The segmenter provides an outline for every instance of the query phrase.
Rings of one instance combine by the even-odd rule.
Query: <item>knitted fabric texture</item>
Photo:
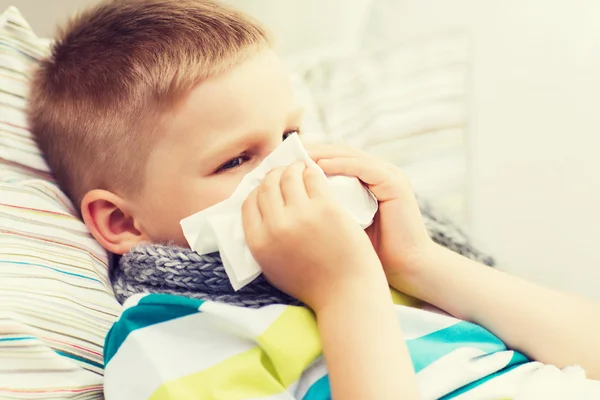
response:
[[[179,295],[194,298],[222,302],[238,306],[257,308],[272,304],[300,305],[301,303],[269,284],[262,275],[238,291],[234,291],[228,278],[218,253],[200,255],[192,250],[176,246],[150,244],[137,246],[119,260],[118,267],[114,269],[112,279],[113,289],[118,300],[122,303],[130,296],[137,293],[161,293]]]
[[[302,305],[299,301],[280,291],[269,283],[262,275],[236,292],[231,285],[218,253],[200,255],[192,250],[175,246],[149,244],[135,247],[121,258],[113,268],[111,278],[114,292],[119,302],[123,303],[130,296],[137,293],[162,293],[179,295],[194,298],[222,302],[238,306],[256,308],[273,304]],[[436,213],[426,204],[422,203],[421,207],[424,223],[430,235],[434,241],[460,254],[493,267],[495,260],[476,249],[462,230],[441,215]]]

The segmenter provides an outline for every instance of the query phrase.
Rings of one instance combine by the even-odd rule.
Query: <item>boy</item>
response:
[[[301,111],[294,102],[290,85],[264,28],[237,12],[208,1],[131,0],[107,2],[81,15],[60,35],[50,58],[41,65],[33,84],[30,109],[30,125],[61,187],[81,209],[81,215],[93,235],[106,250],[121,256],[142,243],[166,243],[186,247],[179,220],[227,198],[247,172],[251,170],[288,135],[300,130]],[[380,201],[375,223],[364,233],[332,201],[322,180],[301,164],[273,170],[242,206],[247,243],[271,283],[314,309],[335,398],[418,398],[414,373],[387,288],[391,286],[459,317],[483,325],[512,347],[537,360],[562,367],[575,364],[583,367],[591,379],[600,379],[600,342],[589,333],[600,330],[599,307],[574,296],[558,293],[481,266],[433,243],[427,235],[409,182],[397,168],[374,159],[358,151],[337,146],[319,146],[310,153],[326,173],[359,177]]]

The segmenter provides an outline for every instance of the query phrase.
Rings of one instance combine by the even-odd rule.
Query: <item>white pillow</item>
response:
[[[339,141],[361,148],[401,167],[408,173],[417,192],[436,206],[449,212],[458,223],[464,224],[466,220],[466,150],[465,146],[467,83],[469,60],[468,36],[459,31],[404,42],[380,43],[376,49],[365,49],[354,54],[320,62],[303,73],[317,106],[324,132],[330,141]]]
[[[122,309],[112,294],[108,273],[108,255],[91,236],[70,202],[53,182],[47,171],[47,167],[27,128],[25,112],[29,72],[48,51],[47,42],[38,39],[16,9],[11,6],[0,17],[0,167],[0,371],[0,398],[98,398],[102,398],[104,337]]]

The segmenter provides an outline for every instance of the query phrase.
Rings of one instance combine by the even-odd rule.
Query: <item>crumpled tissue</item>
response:
[[[242,221],[242,205],[246,198],[261,182],[267,173],[273,168],[290,165],[298,161],[304,161],[308,168],[316,168],[322,173],[340,206],[346,207],[356,222],[365,230],[371,223],[378,208],[377,198],[356,178],[341,176],[326,177],[322,170],[309,156],[297,134],[293,134],[287,138],[254,169],[244,177],[232,195],[226,200],[183,219],[180,223],[185,237],[192,250],[202,255],[219,251],[226,272],[235,291],[239,290],[260,275],[261,270],[246,244]]]

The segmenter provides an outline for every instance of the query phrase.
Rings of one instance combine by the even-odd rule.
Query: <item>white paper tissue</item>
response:
[[[206,254],[219,251],[225,270],[234,289],[238,290],[252,281],[261,273],[260,267],[253,257],[246,243],[242,221],[241,209],[243,203],[252,190],[258,186],[269,171],[274,168],[289,165],[297,161],[304,161],[309,168],[315,168],[325,175],[321,169],[308,155],[297,134],[293,134],[284,141],[270,154],[264,159],[260,165],[244,177],[232,195],[224,201],[190,216],[180,221],[184,235],[191,248],[200,254]],[[347,208],[357,223],[364,229],[371,224],[378,207],[376,198],[358,179],[341,176],[327,177],[329,186],[340,205]]]

